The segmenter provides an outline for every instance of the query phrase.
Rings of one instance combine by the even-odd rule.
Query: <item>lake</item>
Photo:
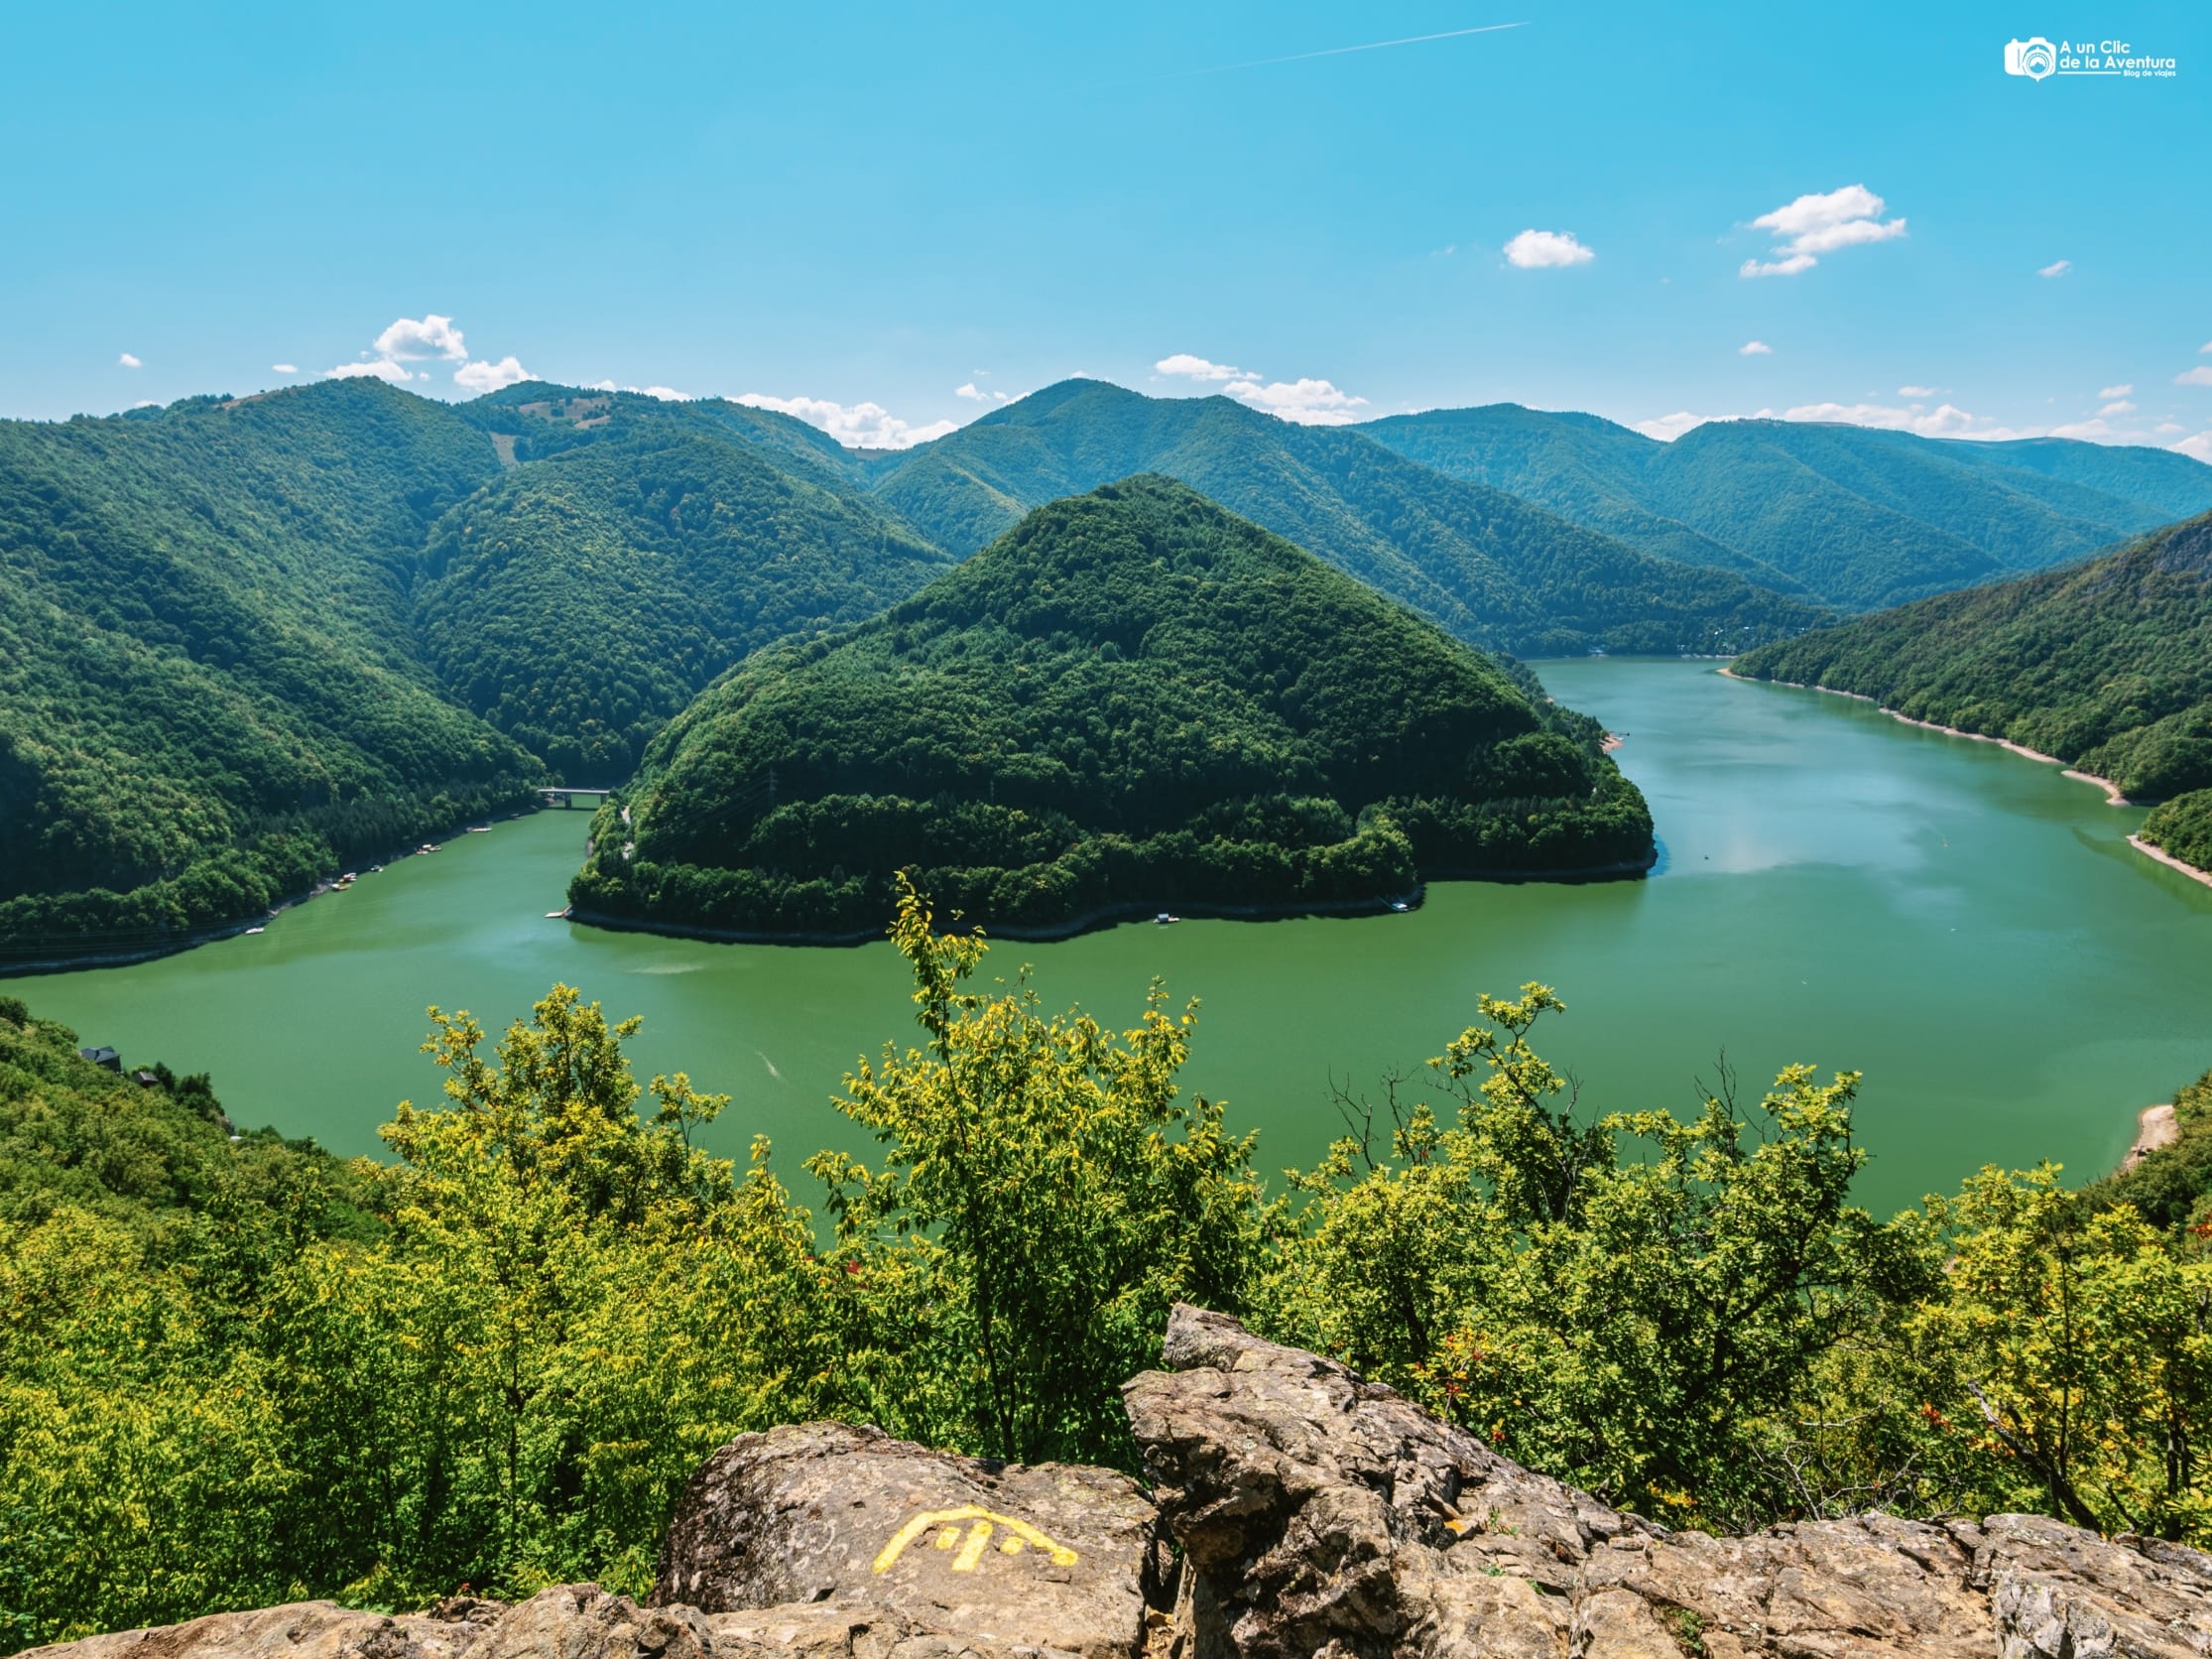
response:
[[[1152,976],[1203,1001],[1187,1084],[1228,1101],[1232,1126],[1260,1129],[1264,1169],[1311,1163],[1338,1126],[1330,1081],[1372,1086],[1387,1068],[1415,1069],[1474,1018],[1476,997],[1539,978],[1561,992],[1569,1013],[1537,1028],[1537,1050],[1577,1077],[1589,1106],[1693,1109],[1723,1053],[1749,1095],[1790,1061],[1864,1072],[1859,1132],[1874,1154],[1859,1196],[1882,1214],[1988,1162],[2063,1161],[2075,1180],[2111,1167],[2133,1137],[2135,1113],[2212,1065],[2212,890],[2138,855],[2124,841],[2144,815],[1998,747],[1909,727],[1841,697],[1729,681],[1703,662],[1597,659],[1536,664],[1553,695],[1627,736],[1616,758],[1650,798],[1662,847],[1650,879],[1585,885],[1438,883],[1411,915],[1120,927],[1059,944],[999,946],[986,971],[1011,977],[1026,960],[1047,1005],[1079,1003],[1118,1026],[1134,1020]],[[580,857],[586,814],[550,812],[468,835],[283,914],[265,930],[150,963],[32,978],[10,988],[129,1062],[210,1072],[232,1118],[363,1153],[399,1098],[435,1099],[439,1077],[418,1052],[430,1002],[503,1027],[557,979],[646,1024],[631,1048],[642,1076],[679,1069],[733,1102],[707,1139],[733,1156],[766,1132],[785,1178],[809,1189],[799,1160],[822,1145],[868,1146],[827,1102],[854,1060],[915,1033],[902,965],[887,946],[834,950],[720,945],[609,933],[549,919]]]

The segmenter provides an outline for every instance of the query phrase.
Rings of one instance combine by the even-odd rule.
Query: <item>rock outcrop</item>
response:
[[[1740,1539],[1664,1531],[1520,1467],[1342,1365],[1254,1338],[1232,1319],[1178,1307],[1167,1333],[1167,1371],[1142,1374],[1123,1391],[1166,1526],[1185,1556],[1174,1636],[1189,1659],[1534,1656],[1555,1659],[1905,1659],[1905,1655],[1991,1659],[2204,1659],[2212,1654],[2212,1555],[2149,1540],[2110,1540],[2040,1517],[2012,1515],[1931,1525],[1880,1515],[1783,1526]]]
[[[2033,1515],[1922,1524],[1880,1515],[1790,1525],[1740,1538],[1668,1531],[1518,1466],[1340,1364],[1258,1339],[1229,1318],[1178,1307],[1166,1335],[1167,1369],[1130,1380],[1124,1398],[1155,1490],[1101,1468],[1007,1465],[932,1452],[866,1429],[819,1423],[740,1437],[701,1468],[676,1506],[648,1607],[588,1585],[559,1587],[511,1607],[474,1599],[395,1618],[312,1601],[33,1651],[46,1659],[2212,1659],[2212,1555],[2152,1540],[2100,1537]]]
[[[1051,1464],[1029,1467],[952,1456],[892,1439],[876,1430],[820,1423],[738,1437],[698,1470],[677,1505],[659,1562],[655,1605],[686,1604],[713,1614],[786,1605],[839,1609],[971,1642],[978,1653],[1061,1651],[1085,1659],[1123,1659],[1138,1647],[1144,1631],[1157,1513],[1132,1479],[1104,1469]]]

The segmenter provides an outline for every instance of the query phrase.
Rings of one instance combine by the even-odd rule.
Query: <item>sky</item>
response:
[[[911,444],[1071,374],[1162,395],[1222,393],[1289,418],[1329,422],[1502,401],[1594,412],[1668,437],[1701,419],[1764,413],[1982,437],[2049,434],[2212,450],[2212,6],[2087,0],[1809,7],[1615,5],[1558,0],[1371,0],[1364,4],[835,5],[87,6],[21,0],[1,10],[0,416],[48,419],[365,371],[448,399],[528,377],[766,401],[857,443]],[[2173,73],[2008,75],[2007,42],[2038,39],[2172,62]]]

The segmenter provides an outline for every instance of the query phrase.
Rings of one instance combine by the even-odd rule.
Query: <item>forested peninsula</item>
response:
[[[1905,716],[2018,743],[2111,782],[2132,801],[2163,802],[2212,787],[2212,513],[2155,531],[2096,560],[1996,585],[1937,596],[1748,653],[1733,665],[1738,676],[1815,686],[1865,696]],[[2177,801],[2158,828],[2190,844],[2191,813]]]
[[[900,869],[912,867],[942,904],[991,927],[1050,934],[1114,915],[1379,907],[1431,876],[1640,872],[1654,856],[1645,801],[1605,754],[1596,723],[1552,705],[1496,664],[1317,559],[1167,478],[1141,476],[1039,509],[991,547],[877,619],[833,637],[757,656],[701,697],[653,743],[636,786],[603,811],[570,897],[580,917],[740,935],[873,938]]]

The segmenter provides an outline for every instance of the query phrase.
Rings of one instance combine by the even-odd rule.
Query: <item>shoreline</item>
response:
[[[1805,683],[1751,679],[1733,674],[1732,668],[1725,667],[1718,671],[1722,676],[1744,684],[1781,686],[1844,698],[1873,704],[1879,711],[1904,724],[1969,740],[1990,743],[2022,757],[2060,768],[2061,776],[2103,789],[2110,807],[2134,806],[2111,780],[2067,766],[2062,759],[2000,737],[1912,718],[1880,703],[1877,699],[1861,694]]]
[[[2201,869],[2142,839],[2140,834],[2130,834],[2127,838],[2131,846],[2148,857],[2207,886],[2212,888],[2212,872]]]
[[[85,950],[15,960],[7,958],[7,942],[0,938],[0,981],[92,969],[136,965],[198,949],[261,928],[288,911],[337,889],[327,878],[318,878],[307,888],[280,896],[264,911],[187,931],[133,943],[102,946],[95,936],[81,936],[88,942]],[[430,838],[439,844],[468,831],[473,824],[493,825],[517,821],[551,809],[539,805],[460,821]],[[359,859],[360,863],[391,865],[417,853],[421,842],[387,854]]]
[[[2138,1115],[2138,1132],[2135,1140],[2119,1166],[2118,1173],[2125,1175],[2140,1165],[2148,1155],[2176,1143],[2179,1137],[2175,1106],[2169,1102],[2144,1107]]]
[[[1171,911],[1178,919],[1264,922],[1309,918],[1385,917],[1395,914],[1389,907],[1398,901],[1419,910],[1431,880],[1459,880],[1511,884],[1549,882],[1567,885],[1645,878],[1658,861],[1657,847],[1650,858],[1565,870],[1466,870],[1442,868],[1422,873],[1414,889],[1400,897],[1234,906],[1187,903]],[[859,947],[886,939],[885,928],[838,933],[719,929],[610,913],[571,905],[565,920],[574,925],[722,944],[770,945],[803,949]],[[1155,901],[1133,901],[1091,909],[1059,923],[1038,926],[1007,925],[985,928],[987,938],[1025,944],[1057,943],[1118,925],[1151,921],[1163,911]]]

